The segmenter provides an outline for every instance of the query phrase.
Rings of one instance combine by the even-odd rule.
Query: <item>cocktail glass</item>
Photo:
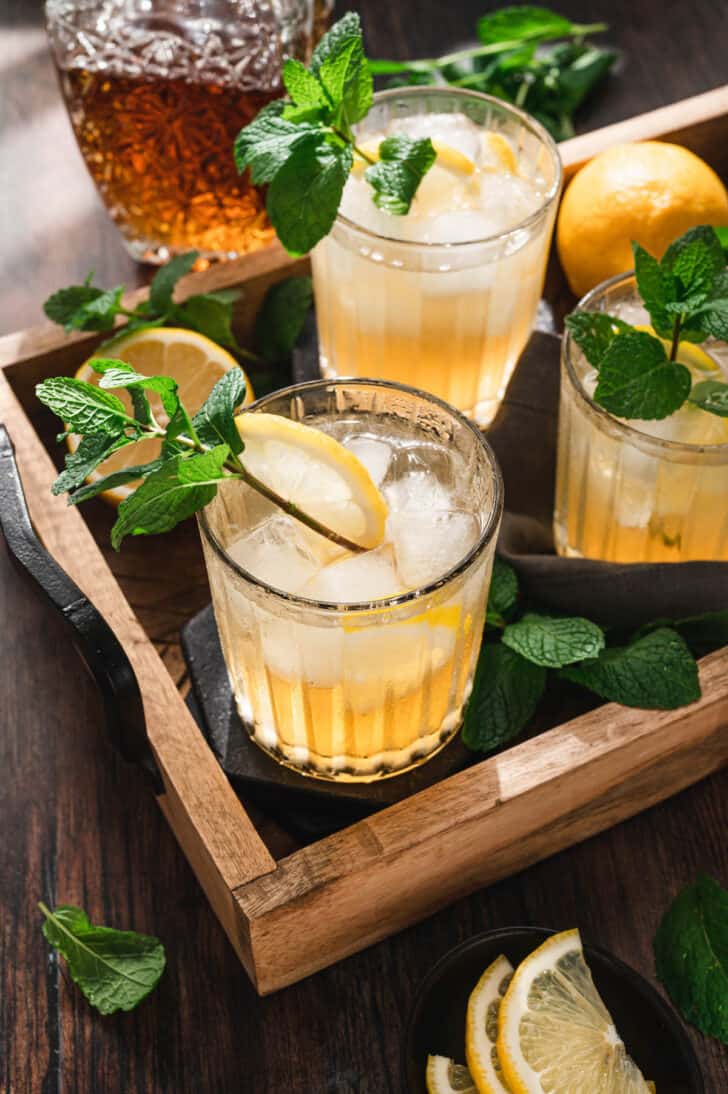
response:
[[[483,436],[462,416],[436,398],[399,385],[368,381],[315,381],[265,397],[245,413],[276,413],[332,433],[364,462],[390,506],[386,542],[379,549],[350,557],[239,483],[225,485],[199,518],[216,619],[237,708],[251,737],[278,760],[305,773],[329,779],[371,781],[411,768],[437,752],[458,730],[479,653],[494,550],[502,509],[502,482],[495,458]]]
[[[562,173],[556,145],[541,125],[522,111],[486,95],[458,89],[410,88],[377,93],[370,113],[357,128],[357,143],[375,151],[381,138],[396,132],[433,137],[438,149],[447,146],[421,184],[410,213],[402,218],[376,209],[362,170],[356,168],[346,184],[343,201],[331,233],[311,252],[323,376],[368,376],[399,381],[433,392],[485,426],[493,418],[519,356],[531,332],[541,292]]]
[[[664,421],[619,420],[593,401],[596,374],[568,332],[563,339],[554,535],[558,554],[617,562],[661,562],[697,560],[728,560],[728,421],[687,404]],[[624,274],[600,284],[579,302],[579,309],[605,312],[635,325],[649,326],[650,319],[640,300],[633,274]],[[712,340],[701,346],[711,360],[689,348],[682,360],[692,369],[694,381],[713,378],[725,380],[728,363],[728,345]]]

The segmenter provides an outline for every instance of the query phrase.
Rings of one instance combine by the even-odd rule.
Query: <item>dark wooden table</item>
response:
[[[150,795],[134,772],[117,760],[105,743],[98,699],[57,621],[18,579],[0,539],[0,834],[0,1088],[13,1094],[184,1094],[400,1094],[399,1053],[403,1027],[418,983],[437,958],[456,943],[485,928],[520,923],[583,927],[584,932],[654,980],[651,940],[659,917],[677,890],[704,869],[728,885],[728,774],[722,773],[633,820],[446,910],[420,925],[270,999],[257,999]],[[147,272],[131,263],[95,194],[71,137],[42,35],[40,5],[30,0],[5,0],[2,9],[2,80],[0,332],[36,323],[47,292],[94,269],[101,283],[141,283]],[[608,37],[625,51],[620,71],[581,116],[581,128],[603,124],[716,86],[726,79],[727,16],[713,0],[679,4],[662,0],[560,0],[558,7],[584,22],[607,17],[613,26]],[[157,991],[135,1013],[103,1019],[89,1008],[41,938],[37,901],[83,904],[95,920],[158,934],[166,944],[169,967]],[[434,0],[364,1],[356,5],[364,14],[371,53],[382,55],[431,55],[469,39],[476,16],[493,3],[476,0],[445,5]],[[710,1094],[728,1091],[728,1050],[692,1031]]]

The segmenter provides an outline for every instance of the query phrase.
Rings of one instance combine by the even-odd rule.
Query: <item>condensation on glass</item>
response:
[[[48,31],[73,129],[88,169],[131,254],[139,260],[164,262],[171,254],[195,248],[207,257],[229,257],[263,248],[273,237],[261,192],[236,171],[232,150],[236,134],[264,105],[281,94],[280,73],[285,56],[308,60],[314,39],[314,0],[45,0]],[[315,6],[319,29],[323,29],[327,17],[326,3]]]
[[[218,630],[238,711],[253,739],[277,760],[316,777],[363,782],[392,775],[424,761],[447,743],[459,728],[479,652],[495,544],[502,508],[502,485],[495,459],[482,434],[452,409],[427,395],[382,382],[319,381],[268,397],[256,405],[258,410],[280,414],[327,431],[348,445],[389,446],[392,472],[382,469],[384,497],[405,487],[413,465],[420,468],[418,485],[434,491],[458,491],[453,510],[426,515],[419,504],[400,517],[400,534],[408,537],[399,560],[415,567],[408,587],[396,595],[365,601],[356,592],[360,581],[348,561],[346,582],[335,604],[329,591],[325,600],[284,592],[239,566],[241,541],[267,528],[272,532],[267,548],[291,551],[291,562],[282,575],[285,582],[296,567],[312,566],[305,541],[297,555],[289,540],[308,531],[301,526],[275,531],[284,517],[251,489],[236,482],[221,490],[199,519]],[[414,585],[419,564],[431,564],[439,537],[446,562],[424,586]],[[461,534],[469,519],[474,527],[461,552],[451,553],[450,533]],[[367,555],[353,556],[358,566],[368,565]],[[423,471],[433,472],[428,486]]]

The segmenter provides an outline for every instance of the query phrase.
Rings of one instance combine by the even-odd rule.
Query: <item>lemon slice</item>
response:
[[[426,1075],[426,1085],[428,1094],[468,1094],[477,1094],[477,1089],[466,1067],[455,1063],[447,1057],[435,1055],[430,1055],[427,1062]]]
[[[484,149],[489,161],[486,166],[498,168],[512,174],[516,174],[518,170],[517,158],[513,148],[507,138],[500,133],[494,132],[484,132],[483,137]]]
[[[107,346],[103,356],[117,358],[132,366],[141,374],[170,376],[177,381],[180,397],[190,414],[194,414],[205,401],[216,382],[230,369],[239,367],[236,361],[226,350],[199,333],[181,328],[152,328],[119,338]],[[88,477],[87,482],[95,482],[104,475],[153,460],[159,455],[161,441],[149,438],[123,448],[109,457]],[[137,481],[110,489],[99,496],[116,506],[137,488]],[[98,384],[101,377],[92,368],[92,358],[84,363],[75,374],[78,380]],[[166,424],[167,418],[157,395],[149,393],[149,400],[159,424]],[[113,391],[132,413],[131,399],[123,389]],[[79,436],[69,435],[66,440],[71,453],[79,446]],[[255,398],[248,377],[245,406]]]
[[[486,969],[469,997],[466,1020],[466,1060],[479,1094],[511,1094],[504,1080],[496,1045],[498,1029],[498,1018],[501,1001],[511,981],[514,971],[510,962],[502,954]]]
[[[475,171],[475,163],[463,152],[438,139],[432,139],[432,144],[439,162],[443,166],[462,174],[469,175]]]
[[[584,957],[578,930],[570,930],[551,937],[519,965],[500,1007],[497,1050],[507,1084],[513,1094],[554,1094],[561,1091],[587,1091],[591,1094],[648,1094],[649,1087],[636,1065],[629,1056],[596,989]]]
[[[277,415],[253,412],[237,415],[236,423],[245,447],[242,459],[247,469],[271,489],[329,528],[365,549],[377,548],[384,541],[387,505],[363,463],[333,437],[319,430]]]

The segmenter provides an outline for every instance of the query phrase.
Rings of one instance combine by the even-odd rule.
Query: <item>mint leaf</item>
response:
[[[70,286],[59,290],[53,294],[44,302],[43,309],[46,316],[54,322],[63,326],[67,333],[74,329],[78,329],[76,317],[81,308],[103,295],[103,290],[89,284]]]
[[[722,417],[728,417],[728,383],[711,380],[706,380],[695,385],[689,395],[689,401],[698,406],[703,410]]]
[[[193,419],[193,426],[202,444],[215,445],[225,444],[236,455],[243,450],[243,444],[234,421],[235,413],[245,398],[247,389],[245,377],[241,369],[236,368],[230,370],[216,383],[205,402]]]
[[[320,108],[329,109],[330,101],[319,79],[299,61],[293,58],[288,58],[284,63],[282,75],[284,85],[292,101],[297,107],[310,108]]]
[[[37,398],[63,420],[70,431],[84,435],[105,433],[117,436],[134,423],[127,413],[123,404],[118,398],[94,385],[69,377],[56,377],[41,382],[35,389]]]
[[[728,261],[728,226],[713,226],[713,229],[723,250],[726,261]]]
[[[416,139],[404,136],[392,136],[381,142],[379,148],[379,161],[366,169],[365,177],[375,191],[374,201],[377,206],[394,215],[405,215],[408,211],[421,180],[435,162],[436,154],[430,138]]]
[[[728,270],[724,270],[715,278],[710,296],[702,305],[694,318],[702,328],[705,334],[723,340],[728,340]]]
[[[140,480],[158,470],[164,463],[164,457],[160,457],[143,464],[131,465],[123,469],[105,475],[91,483],[80,486],[69,494],[68,501],[69,505],[78,505],[108,490]]]
[[[308,124],[297,124],[281,117],[284,105],[279,99],[263,108],[252,122],[240,131],[235,141],[234,150],[235,161],[239,174],[249,167],[253,183],[260,185],[272,182],[279,171],[287,162],[295,150],[319,143],[323,132],[319,127]]]
[[[151,282],[149,296],[149,306],[154,313],[162,314],[170,310],[173,305],[173,294],[177,283],[181,277],[190,272],[198,256],[198,251],[192,251],[172,257],[169,262],[158,270]]]
[[[227,444],[221,444],[206,452],[189,456],[183,459],[178,463],[177,472],[179,482],[184,485],[215,483],[223,477],[223,466],[231,451]]]
[[[477,25],[478,40],[487,45],[505,42],[543,38],[556,38],[568,36],[572,30],[573,25],[570,20],[541,6],[516,6],[504,8],[480,18]]]
[[[608,348],[617,336],[633,329],[621,319],[597,312],[577,311],[565,317],[565,326],[591,365],[598,369]]]
[[[664,916],[655,935],[654,946],[657,974],[673,1002],[685,1019],[706,1034],[714,1037],[728,1045],[728,892],[710,877],[703,875],[694,884],[682,890]]]
[[[125,362],[111,359],[92,359],[91,363],[94,370],[102,374],[99,386],[104,389],[126,388],[132,396],[137,392],[148,391],[158,394],[167,415],[171,418],[175,413],[179,403],[177,392],[178,388],[177,382],[171,376],[146,376],[137,372]]]
[[[180,325],[199,332],[217,343],[233,350],[239,350],[239,345],[232,331],[233,301],[238,296],[231,298],[223,298],[221,294],[200,294],[189,297],[182,305],[176,305],[171,318]]]
[[[637,243],[633,241],[632,246],[635,265],[635,274],[638,290],[648,312],[655,332],[666,339],[672,338],[674,319],[666,309],[666,305],[676,299],[673,281],[667,272],[656,259]]]
[[[647,709],[674,709],[697,700],[701,695],[696,663],[683,638],[671,628],[660,627],[626,646],[604,649],[597,659],[563,668],[560,673],[562,677],[592,690],[602,698],[629,706]]]
[[[516,736],[532,718],[545,688],[547,674],[546,669],[522,658],[519,654],[501,643],[487,643],[482,647],[475,675],[473,690],[466,710],[462,734],[467,747],[476,751],[491,751]]]
[[[256,320],[255,331],[255,343],[259,352],[267,361],[274,363],[284,360],[289,356],[299,337],[313,300],[312,281],[309,276],[289,278],[277,283],[268,290]]]
[[[691,378],[689,370],[684,366],[668,360],[662,342],[645,332],[631,330],[614,339],[604,355],[594,396],[596,402],[619,418],[662,419],[675,412],[683,403],[690,392]]]
[[[92,925],[85,911],[74,906],[60,906],[51,912],[42,902],[39,907],[45,917],[42,929],[45,939],[60,952],[66,960],[71,977],[92,1005],[103,1014],[132,1010],[155,988],[165,968],[165,951],[159,939],[129,931],[120,931],[110,927]]]
[[[710,291],[715,276],[725,268],[726,259],[718,236],[713,228],[705,225],[691,228],[669,246],[662,259],[661,266],[679,280],[686,295],[696,292],[706,293]]]
[[[494,626],[503,626],[505,616],[516,606],[519,591],[518,580],[515,570],[496,555],[494,560],[487,607],[487,621]]]
[[[104,433],[96,435],[91,434],[82,438],[75,452],[67,454],[65,461],[65,468],[53,483],[51,490],[52,495],[59,495],[80,486],[96,468],[113,451],[127,443],[127,438]]]
[[[117,519],[111,530],[111,543],[117,551],[126,535],[154,534],[168,531],[209,503],[215,495],[217,487],[211,480],[210,467],[206,464],[203,469],[202,482],[195,478],[195,468],[187,468],[183,473],[186,478],[180,479],[180,466],[198,459],[205,460],[210,453],[200,456],[187,457],[179,455],[167,460],[159,469],[147,477],[137,490],[120,504]],[[226,451],[228,446],[219,446]]]
[[[330,231],[336,217],[344,186],[354,159],[349,145],[334,145],[318,135],[315,143],[299,144],[278,170],[269,188],[267,200],[267,212],[280,240],[289,253],[296,256],[305,254]]]
[[[596,657],[604,647],[604,633],[598,625],[582,617],[554,617],[533,613],[526,613],[520,621],[507,626],[502,637],[503,643],[534,664],[552,668],[558,668],[589,658]]]
[[[372,104],[373,92],[373,81],[363,49],[362,31],[359,15],[348,11],[324,36],[315,48],[311,61],[311,71],[318,77],[334,107],[340,112],[347,127],[362,119],[368,112]]]

